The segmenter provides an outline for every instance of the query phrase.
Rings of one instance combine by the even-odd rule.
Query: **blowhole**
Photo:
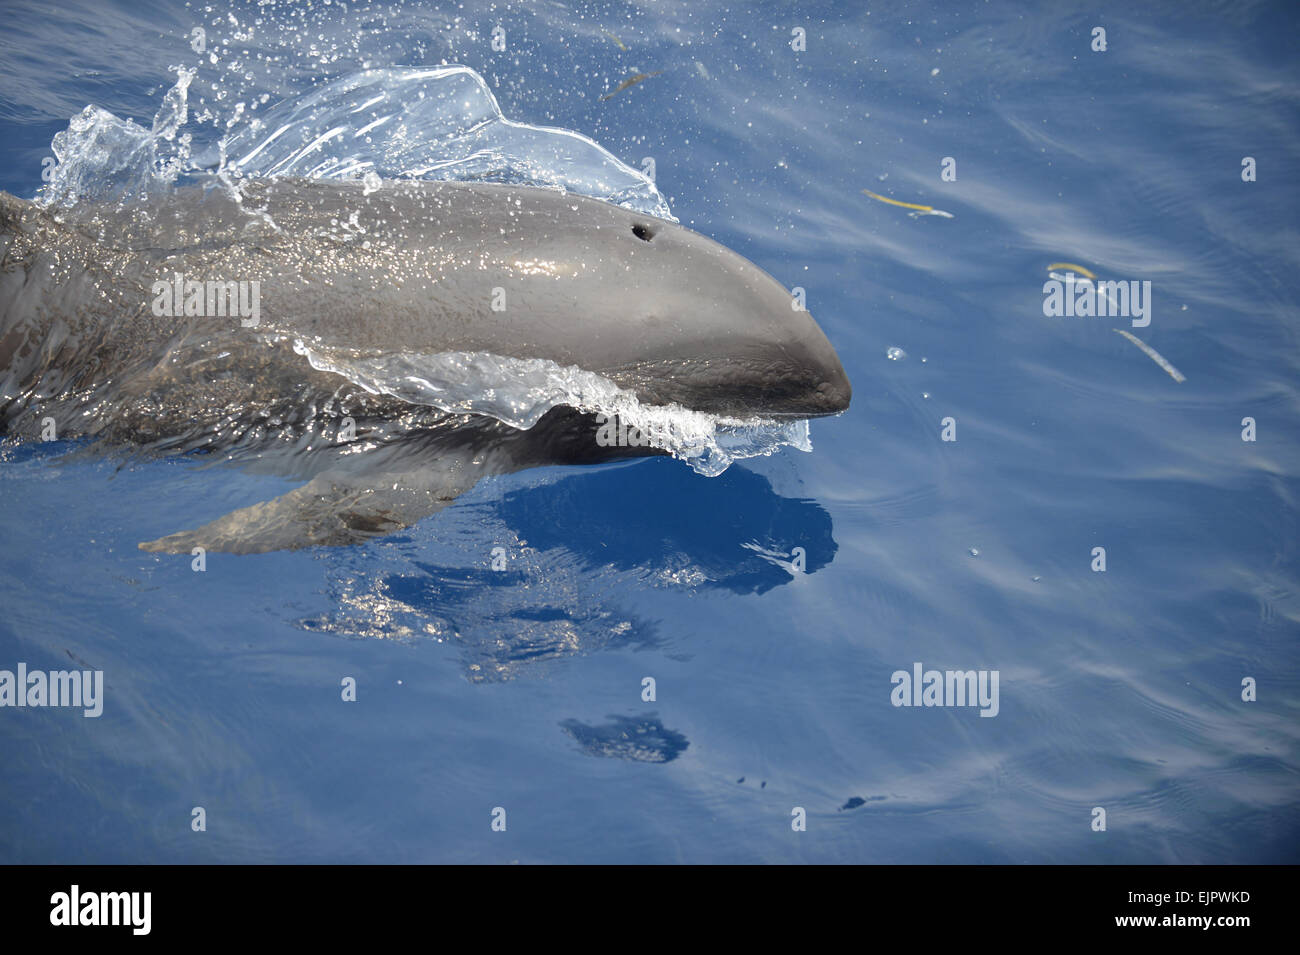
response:
[[[643,241],[649,242],[654,236],[655,232],[650,226],[638,223],[633,225],[632,231],[635,236]]]

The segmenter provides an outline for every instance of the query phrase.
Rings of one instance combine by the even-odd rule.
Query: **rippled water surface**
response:
[[[811,455],[786,447],[707,476],[672,458],[494,476],[411,530],[357,547],[208,558],[206,573],[135,545],[287,491],[282,477],[181,459],[123,459],[65,443],[0,443],[0,669],[85,667],[105,672],[105,712],[0,708],[0,860],[24,862],[346,861],[615,862],[1295,862],[1300,854],[1300,598],[1296,597],[1300,429],[1296,218],[1300,179],[1300,87],[1294,10],[1280,4],[876,4],[412,4],[0,3],[0,189],[36,197],[55,137],[90,105],[128,162],[45,184],[50,203],[155,191],[180,176],[299,174],[483,178],[569,188],[674,217],[733,248],[806,297],[855,385],[849,413],[811,424]],[[274,128],[338,124],[359,77],[398,69],[364,117],[406,134],[310,157],[254,150]],[[1105,280],[1150,281],[1150,319],[1045,316],[1043,283],[1073,264]],[[892,674],[923,668],[997,671],[999,709],[892,706]],[[478,73],[513,129],[469,104],[455,115],[425,106],[408,77],[453,64]],[[1116,330],[1134,335],[1186,378],[1179,382]],[[357,702],[339,699],[344,677],[357,680]],[[193,807],[206,809],[207,832],[191,831]]]

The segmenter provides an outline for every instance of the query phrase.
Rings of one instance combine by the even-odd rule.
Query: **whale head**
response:
[[[540,359],[602,375],[649,404],[677,404],[692,410],[734,417],[810,417],[840,413],[849,407],[851,387],[837,354],[809,312],[797,307],[791,293],[756,265],[717,242],[680,225],[599,200],[548,189],[483,183],[397,182],[367,196],[347,183],[295,183],[268,186],[268,206],[287,233],[296,234],[327,217],[388,225],[362,263],[367,272],[404,277],[400,290],[365,302],[364,315],[305,289],[284,309],[264,304],[264,315],[295,314],[291,332],[307,330],[334,344],[409,353],[479,352],[522,359]],[[346,284],[343,274],[357,265],[333,265],[332,296]]]
[[[676,403],[693,410],[729,416],[810,417],[841,413],[850,406],[851,386],[837,354],[814,319],[780,283],[750,261],[708,237],[677,224],[592,199],[565,195],[556,202],[551,194],[533,189],[511,221],[522,228],[507,228],[506,252],[495,263],[505,274],[494,277],[515,293],[527,316],[512,325],[517,347],[527,342],[536,348],[532,353],[600,373],[652,404]]]
[[[804,418],[844,412],[850,404],[851,386],[836,352],[810,313],[777,281],[753,263],[719,243],[680,225],[619,209],[608,240],[594,265],[599,277],[585,299],[588,312],[599,309],[619,318],[610,333],[620,339],[614,352],[600,372],[655,403],[674,402],[695,410],[724,415]]]

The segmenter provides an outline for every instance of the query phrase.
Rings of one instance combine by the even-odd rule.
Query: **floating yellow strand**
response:
[[[888,198],[865,189],[861,191],[874,199],[882,202],[900,207],[926,212],[934,212],[933,207],[925,205],[910,203]]]
[[[900,201],[880,195],[864,188],[862,192],[872,198],[891,205],[908,209],[915,210],[914,215],[921,214],[938,216],[948,218],[955,218],[952,214],[935,208],[931,206]]]
[[[1049,272],[1062,269],[1080,274],[1092,280],[1096,281],[1096,275],[1085,267],[1071,263],[1058,262],[1049,264],[1046,268]]]

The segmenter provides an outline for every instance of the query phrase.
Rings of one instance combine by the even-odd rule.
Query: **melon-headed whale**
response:
[[[385,181],[378,190],[359,182],[279,179],[245,182],[239,193],[193,185],[128,205],[88,204],[57,212],[0,192],[0,433],[32,438],[53,424],[59,439],[84,437],[151,452],[216,452],[306,483],[279,498],[235,511],[198,528],[140,544],[146,550],[187,554],[193,547],[239,553],[346,544],[406,527],[448,503],[485,475],[552,463],[587,463],[658,451],[596,441],[596,419],[581,409],[558,406],[524,429],[438,400],[438,384],[421,377],[420,361],[447,355],[489,356],[515,367],[575,369],[635,396],[637,402],[740,418],[805,418],[842,412],[852,393],[840,361],[818,325],[773,278],[733,251],[678,224],[559,190],[485,183]],[[388,370],[382,385],[366,377],[374,367]]]

